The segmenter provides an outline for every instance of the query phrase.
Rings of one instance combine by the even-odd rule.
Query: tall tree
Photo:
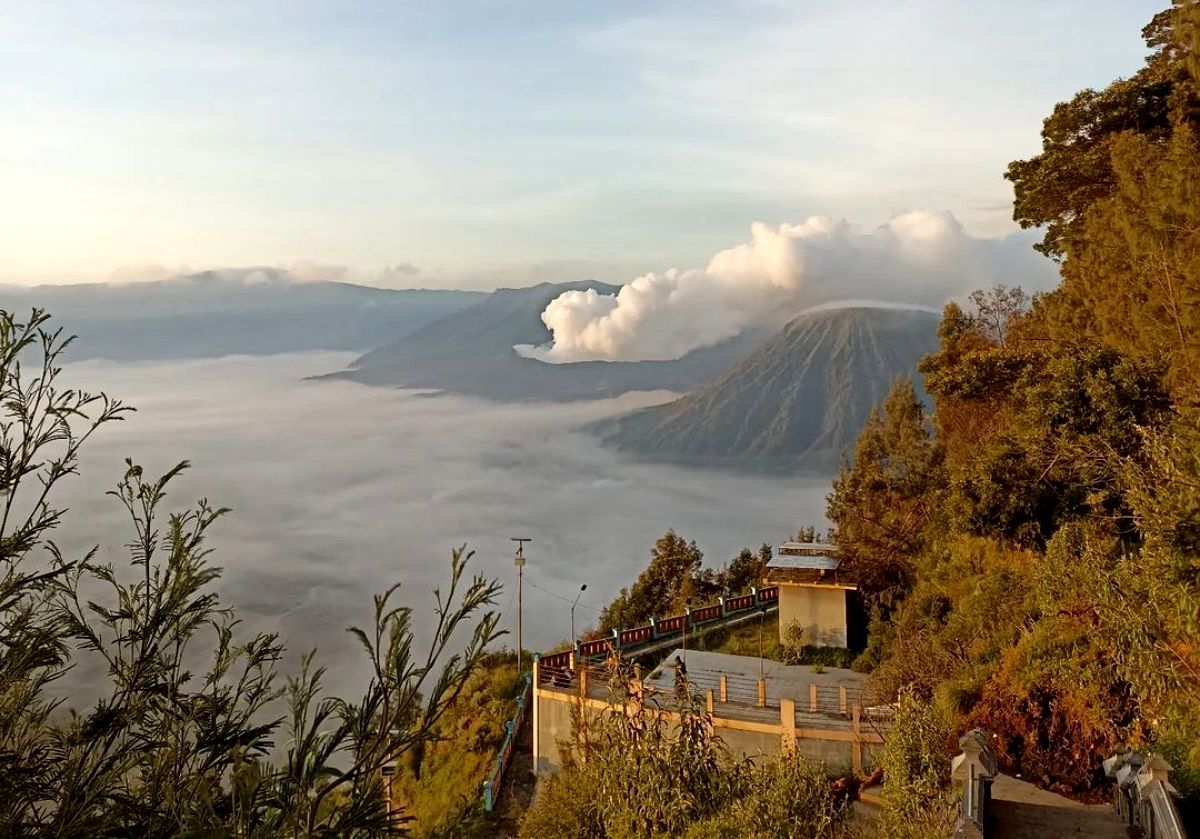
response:
[[[1047,231],[1037,250],[1059,259],[1071,252],[1092,205],[1111,195],[1116,183],[1110,156],[1113,141],[1124,132],[1133,132],[1156,144],[1166,143],[1172,135],[1173,113],[1193,115],[1196,93],[1187,69],[1187,52],[1179,45],[1194,12],[1194,0],[1178,0],[1174,9],[1159,13],[1143,30],[1143,36],[1151,52],[1144,67],[1127,79],[1119,79],[1102,90],[1084,89],[1067,102],[1059,103],[1043,124],[1041,153],[1029,159],[1011,162],[1005,176],[1014,186],[1013,218],[1024,228],[1039,227]]]
[[[911,379],[897,379],[879,409],[873,410],[857,440],[852,464],[844,463],[829,495],[827,514],[834,527],[837,544],[844,551],[848,570],[857,578],[868,596],[878,596],[902,583],[910,563],[921,548],[924,527],[932,507],[931,493],[937,489],[941,458]]]
[[[623,590],[602,612],[600,618],[600,629],[606,631],[644,624],[652,617],[674,614],[683,609],[685,599],[697,594],[702,583],[701,570],[703,554],[694,541],[688,542],[672,529],[657,539],[651,551],[650,562],[631,587]]]

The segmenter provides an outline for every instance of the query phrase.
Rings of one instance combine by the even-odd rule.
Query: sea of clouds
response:
[[[80,476],[69,480],[58,500],[71,509],[55,538],[73,556],[98,543],[100,558],[127,569],[130,530],[117,500],[104,495],[122,475],[127,456],[156,476],[186,457],[194,464],[172,487],[168,507],[180,510],[202,496],[233,511],[212,530],[213,561],[225,569],[220,585],[225,603],[236,607],[248,630],[280,631],[293,655],[315,646],[335,685],[351,685],[365,675],[345,626],[369,621],[371,595],[401,580],[400,599],[416,608],[416,625],[428,628],[434,588],[446,582],[450,550],[466,542],[478,552],[472,567],[507,584],[499,604],[508,630],[515,624],[515,577],[510,536],[528,536],[524,619],[526,646],[544,648],[570,635],[570,599],[587,583],[576,617],[580,628],[595,621],[596,610],[644,567],[653,540],[670,526],[699,543],[714,564],[723,563],[741,546],[780,541],[801,524],[822,521],[827,479],[757,477],[628,462],[574,429],[602,417],[670,398],[664,392],[573,404],[502,405],[460,397],[371,388],[341,381],[307,381],[308,376],[345,368],[351,357],[338,352],[166,362],[69,364],[65,374],[72,383],[103,390],[139,408],[127,421],[101,429],[86,450]],[[78,684],[96,679],[95,667],[85,666],[71,676]]]

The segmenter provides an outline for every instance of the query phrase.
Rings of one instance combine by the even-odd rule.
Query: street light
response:
[[[518,570],[519,577],[518,596],[517,635],[517,659],[518,675],[522,674],[522,657],[523,649],[522,626],[523,598],[523,568],[525,564],[525,559],[523,553],[523,545],[527,542],[531,542],[531,538],[519,537],[510,537],[510,540],[518,544],[515,556],[515,565]]]
[[[686,638],[688,625],[690,621],[690,608],[692,600],[689,596],[685,601],[685,610],[684,621],[682,629],[682,660],[686,666]]]
[[[575,609],[583,592],[586,592],[587,584],[582,584],[578,593],[571,607],[571,634],[573,646],[576,641],[575,623],[574,619]]]

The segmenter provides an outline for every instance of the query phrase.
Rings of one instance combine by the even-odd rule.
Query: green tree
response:
[[[1110,155],[1113,140],[1127,132],[1134,132],[1155,144],[1167,143],[1180,113],[1192,114],[1196,90],[1187,69],[1188,49],[1179,49],[1182,34],[1189,32],[1187,16],[1194,16],[1194,2],[1181,0],[1174,10],[1161,11],[1142,31],[1151,53],[1144,67],[1127,79],[1119,79],[1102,90],[1086,89],[1056,106],[1042,127],[1042,151],[1030,159],[1011,162],[1005,175],[1014,187],[1013,217],[1023,228],[1040,227],[1047,231],[1037,249],[1058,259],[1070,253],[1093,205],[1111,195],[1116,183]]]
[[[847,570],[869,597],[876,598],[903,586],[911,561],[920,551],[924,527],[933,508],[932,494],[939,482],[940,455],[911,379],[900,379],[895,383],[879,409],[873,410],[858,438],[852,464],[843,463],[828,499],[827,516],[834,525],[836,542],[844,553]]]
[[[619,594],[601,613],[599,627],[604,632],[647,623],[651,617],[672,615],[682,611],[687,598],[700,594],[700,589],[712,584],[702,576],[703,555],[694,541],[688,542],[671,529],[659,538],[652,549],[649,564],[630,588],[621,590]]]

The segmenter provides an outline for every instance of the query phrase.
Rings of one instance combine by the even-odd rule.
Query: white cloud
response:
[[[534,353],[547,361],[670,359],[738,335],[748,327],[773,324],[808,307],[844,298],[868,298],[933,307],[965,291],[997,283],[1018,284],[1034,291],[1054,283],[1055,266],[1029,249],[1029,237],[1016,235],[998,239],[977,238],[967,233],[952,213],[920,210],[900,215],[868,233],[845,221],[816,215],[794,224],[753,223],[749,241],[716,253],[705,268],[643,274],[610,296],[590,291],[568,291],[550,303],[541,317],[553,334],[553,345]]]

